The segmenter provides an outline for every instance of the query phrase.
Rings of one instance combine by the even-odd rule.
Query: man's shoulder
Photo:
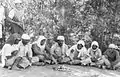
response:
[[[5,44],[3,47],[3,48],[10,47],[12,46],[9,44]]]
[[[77,45],[74,45],[69,48],[71,51],[71,49],[76,50]]]
[[[68,45],[66,44],[63,45],[66,47],[68,47]]]
[[[52,45],[52,47],[55,46],[53,47],[58,46],[58,43],[55,43]]]

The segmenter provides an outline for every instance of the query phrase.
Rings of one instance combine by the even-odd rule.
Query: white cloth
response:
[[[112,48],[117,49],[118,48],[115,44],[111,44],[110,43],[109,48]]]
[[[0,23],[4,23],[3,22],[5,18],[5,8],[4,7],[0,5]]]
[[[58,35],[57,40],[63,40],[64,41],[65,40],[64,36],[59,36]]]
[[[0,24],[0,38],[2,38],[2,24]]]
[[[22,1],[20,0],[15,0],[14,3],[22,3]]]
[[[14,44],[11,46],[13,46],[15,50],[19,50],[18,44]]]
[[[15,17],[20,21],[22,21],[24,18],[24,10],[18,10],[14,8],[15,9],[12,9],[9,13],[8,18],[9,16],[12,20],[14,16]]]
[[[93,41],[91,45],[91,48],[94,44],[95,45],[99,47],[99,45],[97,41]]]
[[[5,8],[4,7],[0,5],[0,38],[2,38],[2,24],[4,24],[5,14]]]
[[[100,58],[102,55],[100,48],[99,50],[99,45],[97,41],[93,41],[90,48],[89,47],[88,51],[91,57],[96,57]],[[93,44],[94,45],[98,46],[97,47],[94,51],[92,48]]]
[[[2,63],[2,67],[6,66],[5,65],[5,60],[7,59],[6,56],[11,56],[11,53],[16,50],[9,44],[5,44],[2,49],[1,52],[1,57],[2,55],[1,59]]]
[[[15,10],[13,8],[9,13],[8,18],[9,16],[12,20],[15,15]]]
[[[29,55],[27,56],[32,57],[32,53],[31,46],[32,45],[28,44],[24,46],[21,40],[18,45],[19,51],[17,55],[17,56],[22,57],[26,56],[27,52],[28,54]]]
[[[89,54],[85,46],[85,42],[82,40],[80,40],[80,42],[79,40],[77,44],[72,46],[67,52],[67,56],[72,57],[70,58],[74,57],[74,54],[76,51],[79,52],[78,57],[77,55],[78,59],[80,56],[81,58],[86,56],[87,54],[89,57]],[[80,49],[81,50],[77,49],[77,46],[78,44],[82,44],[84,46]],[[74,50],[73,54],[72,52],[71,54],[71,50]]]
[[[74,45],[66,51],[66,55],[70,57],[72,59],[74,56],[74,52],[72,53],[71,54],[71,50],[75,50],[74,51],[76,50],[76,46],[78,45]]]
[[[97,46],[96,50],[92,50],[95,51],[99,49],[99,45],[97,41],[93,41],[91,45],[91,50],[92,48],[92,46],[95,45]]]
[[[60,55],[64,56],[67,55],[68,47],[64,42],[62,47],[59,47],[58,43],[55,43],[51,48],[51,53],[54,54],[56,54],[54,52],[55,50],[57,54],[58,53],[57,55],[61,54]]]

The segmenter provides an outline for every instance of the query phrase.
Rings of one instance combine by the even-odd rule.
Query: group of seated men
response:
[[[32,43],[30,43],[31,38],[26,34],[21,35],[23,36],[19,36],[19,35],[15,33],[10,36],[5,44],[2,49],[0,53],[1,55],[1,65],[2,67],[10,69],[10,70],[14,68],[20,69],[21,68],[25,69],[26,68],[33,65],[37,65],[54,64],[68,64],[72,65],[95,66],[100,68],[102,67],[110,69],[118,69],[120,66],[120,58],[118,49],[117,45],[113,44],[110,44],[105,52],[103,54],[102,52],[97,41],[93,41],[91,44],[91,47],[87,49],[85,46],[85,42],[83,40],[79,40],[76,44],[69,48],[68,45],[65,44],[65,40],[64,36],[59,36],[58,35],[57,40],[50,48],[47,43],[47,38],[42,35],[40,35],[38,39]]]

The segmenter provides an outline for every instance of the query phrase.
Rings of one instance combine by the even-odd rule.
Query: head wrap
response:
[[[98,47],[93,51],[96,51],[99,47],[99,45],[97,41],[93,41],[91,45],[91,49],[93,45],[96,45]]]
[[[79,51],[78,57],[83,56],[85,55],[83,54],[87,54],[87,50],[85,46],[85,42],[82,40],[78,41],[78,42],[76,46],[77,51]],[[82,44],[84,46],[80,49],[81,50],[77,49],[77,46],[78,44]]]
[[[81,51],[85,46],[85,42],[82,40],[78,41],[78,42],[76,46],[77,51]],[[84,46],[79,50],[77,47],[78,43],[79,44],[82,44]]]
[[[85,42],[83,40],[79,40],[81,41],[78,41],[77,45],[79,44],[83,44],[81,45],[85,46]]]
[[[99,47],[99,45],[97,41],[93,41],[91,45],[92,48],[93,45],[97,45],[95,46]]]
[[[45,40],[47,39],[42,35],[40,36],[39,37],[37,41],[37,46],[40,47],[41,51],[43,51],[45,49],[46,41],[45,42],[44,45],[41,45],[41,41],[45,39]]]

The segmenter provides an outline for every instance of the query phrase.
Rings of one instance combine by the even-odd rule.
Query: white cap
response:
[[[26,40],[30,40],[30,36],[27,34],[23,34],[21,38]]]
[[[64,41],[65,40],[64,36],[59,36],[58,35],[57,40],[63,40]]]
[[[111,44],[110,43],[109,48],[112,48],[117,49],[118,48],[115,44]]]
[[[22,1],[20,0],[15,0],[14,3],[22,3]]]

